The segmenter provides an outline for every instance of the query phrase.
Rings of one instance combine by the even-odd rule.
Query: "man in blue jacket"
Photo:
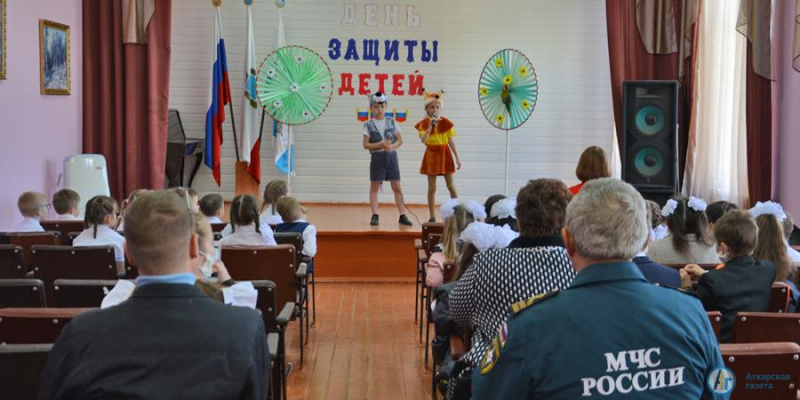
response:
[[[631,259],[644,245],[649,233],[644,201],[631,185],[614,179],[604,178],[588,182],[568,206],[563,238],[577,275],[571,285],[565,290],[542,295],[513,305],[510,320],[501,327],[473,377],[473,400],[495,400],[607,398],[620,399],[726,399],[733,388],[732,374],[724,366],[716,340],[705,311],[697,298],[674,289],[658,287],[649,283]]]

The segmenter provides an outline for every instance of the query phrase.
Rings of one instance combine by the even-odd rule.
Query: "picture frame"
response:
[[[70,26],[47,20],[40,20],[39,28],[40,38],[40,86],[42,95],[71,95],[71,89],[70,33]]]
[[[7,32],[6,25],[7,27],[6,16],[6,4],[7,0],[0,0],[0,80],[6,80],[6,72],[7,68],[6,63],[7,51],[6,42]]]

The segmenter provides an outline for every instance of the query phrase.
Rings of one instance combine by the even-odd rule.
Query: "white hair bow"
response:
[[[692,196],[690,196],[690,197],[687,204],[689,208],[691,208],[696,211],[699,212],[703,212],[707,209],[707,204],[703,199]]]
[[[510,217],[516,219],[516,214],[515,210],[516,204],[516,198],[506,198],[498,201],[494,204],[491,210],[491,217],[496,218],[502,219]]]
[[[490,249],[497,249],[506,247],[515,239],[520,235],[506,225],[502,227],[492,225],[481,222],[473,222],[467,226],[461,235],[461,240],[467,243],[471,243],[480,252],[484,252]]]
[[[761,215],[768,214],[773,215],[777,218],[780,223],[787,217],[781,205],[778,203],[772,201],[762,202],[758,201],[754,207],[749,210],[750,214],[755,218]]]
[[[449,199],[443,203],[440,209],[440,217],[444,220],[451,218],[454,214],[454,208],[460,204],[460,200],[456,199]]]
[[[677,208],[678,204],[678,202],[677,201],[673,199],[669,199],[663,207],[661,211],[661,214],[663,217],[667,217],[673,214]]]
[[[474,200],[470,199],[465,202],[464,205],[465,210],[471,214],[476,220],[482,220],[487,217],[485,209],[481,204]]]

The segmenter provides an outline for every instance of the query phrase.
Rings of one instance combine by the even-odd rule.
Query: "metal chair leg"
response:
[[[424,322],[425,311],[424,309],[428,295],[429,290],[424,284],[421,288],[421,292],[419,310],[420,313],[419,318],[420,319],[419,326],[419,340],[421,343],[422,339]]]
[[[421,265],[418,260],[416,268],[416,273],[415,296],[415,324],[419,322],[419,317],[418,315],[419,311],[419,301],[421,281]]]
[[[302,366],[304,362],[304,349],[305,345],[304,338],[304,323],[303,308],[302,303],[299,306],[299,332],[300,340],[299,344],[300,350],[300,365]]]
[[[314,325],[316,320],[316,308],[315,289],[316,285],[315,284],[315,273],[312,272],[311,277],[312,300],[312,325]]]
[[[426,329],[425,348],[425,364],[427,367],[429,355],[430,341],[430,329],[432,318],[430,306],[430,290],[429,293],[429,297],[427,300],[426,313],[427,317],[425,320]]]

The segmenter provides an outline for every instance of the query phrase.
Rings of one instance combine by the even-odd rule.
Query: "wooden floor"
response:
[[[316,326],[312,327],[309,345],[306,349],[304,366],[299,367],[299,357],[297,324],[293,323],[288,333],[287,344],[288,361],[294,364],[289,377],[288,395],[290,400],[421,400],[430,398],[430,373],[424,366],[424,347],[418,340],[418,329],[414,322],[414,284],[382,283],[317,283],[317,317]]]
[[[395,204],[381,204],[379,207],[380,223],[378,227],[369,225],[372,213],[368,204],[337,203],[303,203],[308,209],[307,220],[315,225],[319,233],[337,233],[341,234],[369,232],[376,233],[388,233],[392,234],[403,233],[418,235],[421,229],[420,223],[428,222],[429,214],[426,205],[408,205],[410,213],[406,215],[414,222],[414,226],[403,226],[398,224],[399,213]],[[418,221],[411,213],[417,214]]]

